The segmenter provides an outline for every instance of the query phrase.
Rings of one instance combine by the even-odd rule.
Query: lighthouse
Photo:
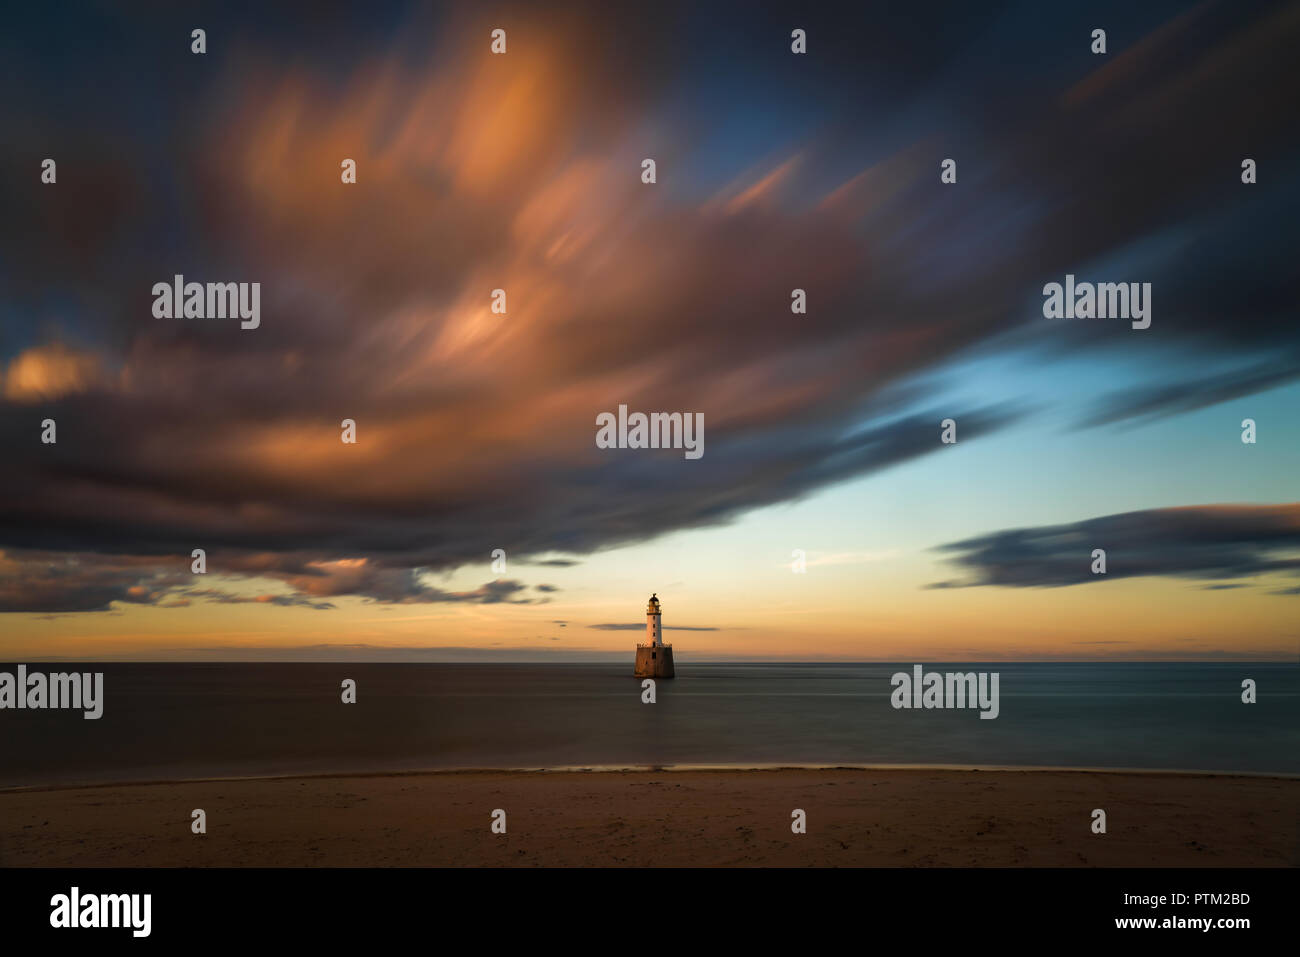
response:
[[[662,638],[661,607],[656,594],[652,594],[647,605],[646,642],[637,645],[634,674],[638,677],[671,678],[675,676],[672,650],[672,646],[664,644]]]

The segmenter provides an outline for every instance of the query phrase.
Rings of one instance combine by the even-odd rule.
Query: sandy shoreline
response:
[[[1246,866],[1300,865],[1300,778],[1255,775],[1087,770],[987,770],[862,768],[716,770],[678,768],[658,770],[441,771],[154,782],[0,790],[0,866]],[[207,812],[207,834],[191,834],[191,810]],[[1091,833],[1092,809],[1107,811],[1107,834]],[[806,811],[807,834],[791,833],[791,811]],[[506,810],[507,833],[491,833],[492,811]]]

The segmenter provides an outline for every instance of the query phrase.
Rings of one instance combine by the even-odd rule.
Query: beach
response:
[[[1280,867],[1300,865],[1300,778],[1225,774],[1047,770],[785,769],[733,770],[445,771],[122,784],[0,790],[0,867],[405,866],[695,867],[700,866]],[[1106,811],[1106,834],[1092,833],[1093,809]],[[206,834],[190,831],[194,809],[206,812]],[[806,834],[792,833],[792,811],[806,812]],[[493,811],[505,811],[505,834],[492,833]]]

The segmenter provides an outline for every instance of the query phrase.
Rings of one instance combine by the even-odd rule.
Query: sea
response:
[[[425,769],[838,766],[1068,767],[1300,774],[1300,665],[1287,663],[924,663],[925,671],[999,673],[999,716],[982,720],[977,709],[895,709],[890,703],[892,674],[912,671],[912,663],[732,663],[677,661],[678,677],[657,682],[654,703],[647,703],[628,662],[519,664],[423,663],[26,663],[30,672],[89,671],[104,673],[103,717],[86,721],[80,711],[0,709],[0,787],[335,773],[399,772]],[[1257,703],[1242,703],[1243,680],[1256,682]],[[356,704],[341,702],[344,680],[356,682]]]

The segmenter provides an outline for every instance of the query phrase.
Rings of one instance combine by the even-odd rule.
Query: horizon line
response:
[[[290,657],[172,658],[76,656],[29,656],[19,659],[0,661],[0,665],[34,662],[54,663],[217,664],[267,664],[338,663],[361,664],[551,664],[560,665],[593,664],[603,665],[625,662],[627,655],[611,653],[604,658],[447,658],[436,660],[422,658],[318,657]],[[1065,664],[1217,664],[1236,663],[1300,665],[1300,658],[1250,657],[1218,657],[1052,658],[854,658],[716,657],[686,658],[688,662],[699,664],[901,664]]]

